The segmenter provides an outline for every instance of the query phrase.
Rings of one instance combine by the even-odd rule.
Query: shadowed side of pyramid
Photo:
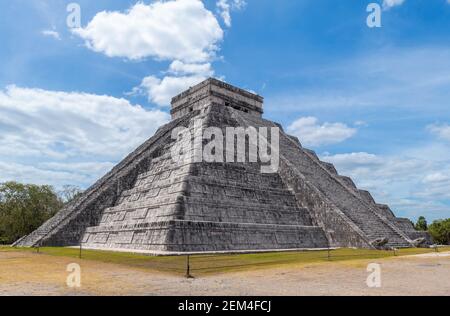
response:
[[[37,230],[19,241],[18,246],[48,245],[68,246],[82,243],[84,248],[155,253],[188,253],[302,249],[334,247],[358,247],[367,248],[392,247],[409,247],[431,244],[429,234],[415,231],[409,220],[396,218],[388,206],[377,204],[368,192],[359,190],[350,178],[339,175],[333,165],[320,161],[315,153],[302,147],[299,140],[280,131],[279,146],[271,149],[272,154],[277,153],[280,159],[276,173],[261,173],[262,162],[209,162],[192,159],[173,161],[173,151],[179,151],[180,138],[173,137],[174,129],[182,127],[189,132],[181,142],[191,142],[200,125],[202,130],[212,126],[225,134],[228,127],[249,128],[272,128],[280,125],[262,118],[263,98],[214,79],[209,79],[175,97],[172,102],[172,122],[159,129],[155,136],[140,147],[78,199]],[[261,145],[248,138],[246,142],[247,148]],[[197,147],[193,146],[186,156],[192,157]],[[265,143],[272,144],[268,138]]]
[[[161,149],[170,141],[172,130],[178,126],[187,125],[189,121],[196,113],[194,112],[182,118],[177,119],[158,129],[155,135],[138,148],[93,185],[89,188],[78,198],[70,203],[62,209],[53,217],[32,233],[19,239],[14,245],[19,247],[48,246],[74,246],[79,245],[88,227],[97,225],[101,219],[106,208],[114,206],[117,202],[123,192],[133,187],[139,174],[147,169],[152,162],[154,157],[158,156]]]

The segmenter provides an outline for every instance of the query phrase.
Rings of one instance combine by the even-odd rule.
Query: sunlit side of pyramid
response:
[[[209,79],[172,99],[172,121],[158,130],[156,134],[85,192],[83,196],[69,205],[34,232],[18,241],[16,246],[74,246],[82,243],[84,248],[155,253],[192,253],[305,249],[335,247],[383,248],[424,246],[432,242],[427,233],[416,231],[409,220],[397,218],[387,205],[376,204],[369,192],[359,190],[350,178],[339,175],[333,165],[320,161],[315,153],[302,147],[299,140],[280,131],[280,159],[277,173],[261,173],[262,163],[212,163],[189,161],[175,162],[170,154],[178,142],[172,138],[173,128],[184,127],[194,132],[195,124],[200,122],[202,127],[217,127],[224,130],[228,127],[279,127],[276,123],[263,119],[263,98],[215,79]]]

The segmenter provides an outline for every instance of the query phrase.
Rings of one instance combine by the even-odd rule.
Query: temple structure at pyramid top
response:
[[[231,107],[237,110],[241,111],[261,117],[263,113],[263,97],[249,92],[213,78],[209,78],[201,83],[176,96],[172,100],[172,108],[171,113],[174,120],[196,110],[201,110],[205,108],[205,106],[215,105]]]
[[[81,243],[84,248],[157,254],[169,254],[307,249],[318,249],[330,247],[355,247],[375,249],[424,246],[430,245],[432,241],[428,233],[416,231],[408,219],[397,218],[388,206],[376,203],[369,192],[359,189],[350,178],[340,175],[332,164],[321,161],[314,152],[303,147],[298,139],[287,134],[281,129],[277,138],[279,159],[278,167],[274,173],[261,173],[262,161],[212,162],[189,160],[174,161],[172,154],[179,151],[179,142],[190,142],[192,137],[172,137],[178,127],[190,132],[200,128],[214,127],[216,131],[232,127],[244,130],[281,127],[280,125],[263,118],[263,98],[259,96],[215,79],[208,79],[173,98],[171,114],[173,119],[102,178],[35,231],[16,242],[15,246],[75,246]],[[248,149],[270,141],[260,137],[256,142],[251,136],[245,140]]]

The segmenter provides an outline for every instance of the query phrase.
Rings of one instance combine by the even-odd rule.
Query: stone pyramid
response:
[[[197,162],[190,160],[173,161],[172,153],[179,140],[173,137],[173,129],[180,128],[195,132],[195,124],[201,123],[201,127],[281,128],[279,124],[263,119],[263,98],[215,79],[208,79],[172,99],[172,121],[158,130],[156,134],[132,153],[82,195],[35,231],[16,242],[16,246],[76,246],[81,242],[84,248],[162,254],[310,249],[341,247],[379,248],[424,246],[432,242],[426,233],[416,231],[409,220],[396,217],[387,205],[376,204],[369,192],[358,189],[350,178],[339,175],[333,165],[321,161],[313,151],[303,148],[298,139],[288,135],[281,129],[279,136],[279,164],[276,173],[261,173],[262,162]],[[250,146],[251,139],[246,139],[246,144]]]

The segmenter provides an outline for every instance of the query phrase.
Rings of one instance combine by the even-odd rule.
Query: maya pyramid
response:
[[[299,140],[284,133],[279,124],[263,119],[263,98],[215,79],[208,79],[172,99],[172,121],[158,130],[156,134],[127,157],[101,179],[34,232],[16,242],[16,246],[75,246],[82,243],[83,248],[163,254],[307,249],[334,247],[382,248],[424,246],[432,242],[427,233],[416,231],[408,219],[397,218],[387,205],[376,204],[369,192],[358,189],[350,178],[339,175],[333,165],[320,160],[313,151],[303,148]],[[224,129],[228,127],[280,128],[279,139],[279,163],[276,173],[261,173],[262,162],[237,162],[173,161],[171,153],[180,141],[172,136],[175,128],[195,129],[195,122],[200,122],[202,128],[213,127]]]

